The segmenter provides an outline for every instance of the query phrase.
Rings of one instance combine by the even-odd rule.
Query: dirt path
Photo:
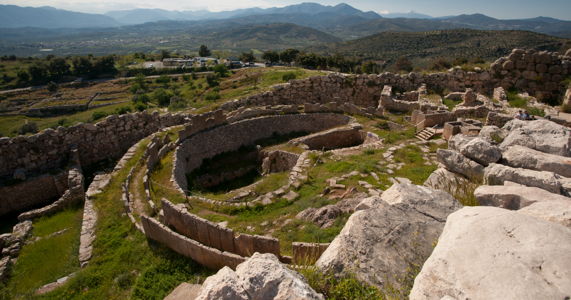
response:
[[[145,168],[139,166],[133,175],[132,180],[130,187],[131,200],[132,206],[131,208],[135,214],[140,216],[143,215],[147,216],[149,210],[148,205],[146,200],[146,196],[144,193],[143,178],[145,174]]]

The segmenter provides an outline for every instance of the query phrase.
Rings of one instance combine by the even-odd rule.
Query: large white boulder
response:
[[[337,275],[355,275],[359,280],[380,288],[389,283],[395,286],[400,286],[402,280],[413,265],[421,265],[430,254],[441,232],[448,214],[460,208],[461,204],[451,196],[444,192],[410,184],[395,184],[382,194],[382,200],[375,203],[375,207],[358,211],[351,216],[339,235],[332,242],[316,263],[317,267],[326,272],[332,272]]]
[[[444,168],[439,168],[434,171],[424,183],[423,185],[433,189],[441,190],[449,193],[452,195],[465,194],[466,188],[471,184],[469,180],[463,176],[456,173],[451,172]]]
[[[436,247],[417,277],[410,295],[410,299],[565,299],[571,295],[571,230],[563,226],[534,218],[520,213],[494,207],[465,207],[449,216],[445,227]]]
[[[522,146],[516,145],[508,148],[503,154],[503,158],[506,164],[512,167],[519,168],[523,168],[541,171],[550,171],[565,177],[571,177],[571,158],[563,156],[545,153]]]
[[[484,183],[491,185],[503,185],[505,181],[509,181],[521,184],[527,186],[542,188],[543,189],[553,193],[560,194],[563,192],[563,187],[560,181],[560,177],[552,172],[542,171],[537,171],[519,168],[514,168],[499,164],[491,164],[484,170]]]
[[[556,200],[537,202],[519,210],[518,212],[532,216],[538,218],[551,222],[557,223],[567,227],[571,229],[571,199],[564,200]]]
[[[571,199],[561,195],[552,193],[540,188],[517,185],[503,186],[486,186],[480,186],[474,191],[474,195],[478,201],[479,204],[483,206],[493,206],[507,209],[516,210],[520,209],[538,202],[548,202],[557,200],[562,201],[568,201],[571,205]]]
[[[245,299],[254,300],[277,299],[291,300],[304,299],[323,299],[323,296],[314,291],[304,280],[302,276],[291,270],[281,263],[275,255],[267,253],[267,254],[254,253],[254,255],[237,267],[235,272],[226,266],[216,274],[206,279],[197,300],[217,299],[224,300]]]
[[[484,173],[484,167],[478,163],[466,157],[460,153],[452,150],[438,149],[437,152],[437,158],[438,162],[442,163],[446,169],[452,172],[457,173],[463,175],[468,178],[475,181],[481,181],[483,177]]]
[[[460,153],[482,165],[486,166],[492,163],[496,163],[502,158],[502,154],[500,148],[482,139],[478,138],[474,138],[469,142],[465,144],[460,147]]]
[[[507,150],[510,146],[519,145],[528,147],[542,152],[564,156],[571,156],[571,129],[547,120],[523,121],[515,119],[509,122],[502,129],[509,131],[508,135],[500,145],[500,148]]]

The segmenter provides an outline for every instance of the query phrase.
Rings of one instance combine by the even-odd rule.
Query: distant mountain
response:
[[[392,13],[382,14],[380,15],[384,18],[405,18],[424,19],[432,19],[433,17],[429,15],[418,13],[411,11],[412,12],[404,13]]]
[[[238,10],[218,12],[198,11],[169,11],[158,9],[140,9],[116,11],[111,11],[105,14],[114,18],[118,23],[132,25],[165,20],[184,20],[188,21],[205,20],[214,20],[252,16],[272,16],[281,15],[288,16],[295,15],[304,17],[327,14],[337,16],[353,16],[358,17],[364,20],[381,18],[380,15],[372,11],[364,12],[344,3],[333,6],[327,6],[316,3],[301,3],[301,4],[263,9],[259,8],[238,9]],[[276,21],[281,22],[283,18]]]
[[[496,58],[507,54],[514,48],[532,48],[542,50],[558,51],[567,46],[571,45],[571,40],[549,36],[542,34],[525,31],[485,31],[466,29],[456,29],[452,30],[446,30],[423,32],[385,32],[351,41],[312,47],[308,50],[324,53],[338,53],[350,56],[356,56],[369,59],[393,60],[401,56],[405,56],[419,60],[441,57],[449,59],[456,57],[473,58],[480,57],[486,59]]]
[[[571,21],[567,21],[544,17],[540,17],[529,19],[499,20],[482,14],[473,14],[469,15],[462,15],[451,17],[441,19],[442,21],[465,27],[474,29],[497,30],[524,30],[564,37],[571,37]]]
[[[28,27],[51,28],[69,28],[100,27],[108,27],[120,25],[115,19],[103,15],[93,14],[88,14],[56,9],[51,7],[40,7],[36,8],[30,7],[21,7],[13,5],[0,5],[0,28],[15,28]]]
[[[312,28],[291,24],[241,24],[237,22],[221,20],[208,22],[198,21],[164,21],[112,28],[92,29],[73,29],[61,30],[32,28],[14,29],[0,29],[0,55],[15,54],[21,56],[39,55],[42,48],[53,49],[52,54],[63,55],[79,55],[92,54],[96,55],[115,54],[122,54],[136,52],[150,52],[159,50],[169,50],[175,52],[190,54],[189,51],[197,51],[200,44],[206,44],[210,49],[240,52],[255,49],[262,51],[272,49],[279,50],[293,47],[301,49],[313,45],[341,42],[339,38]]]

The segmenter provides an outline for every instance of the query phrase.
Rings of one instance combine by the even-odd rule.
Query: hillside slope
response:
[[[513,48],[529,48],[549,50],[560,50],[566,44],[571,46],[571,40],[525,31],[484,31],[464,29],[421,32],[386,32],[351,41],[331,44],[320,47],[313,47],[309,50],[324,53],[337,53],[371,59],[382,59],[389,60],[404,56],[412,58],[459,57],[472,58],[479,57],[485,59],[496,58],[509,53]]]
[[[0,28],[38,27],[41,28],[74,28],[97,27],[108,27],[119,25],[113,18],[107,16],[96,14],[88,14],[56,9],[51,7],[41,7],[37,8],[29,7],[23,7],[12,5],[0,5]]]

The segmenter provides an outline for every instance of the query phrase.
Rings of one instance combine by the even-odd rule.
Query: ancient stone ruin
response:
[[[294,269],[308,264],[341,277],[351,275],[363,283],[381,290],[389,287],[404,288],[410,269],[418,270],[410,291],[410,299],[568,298],[571,294],[571,131],[554,109],[536,100],[570,97],[562,80],[571,74],[571,57],[555,53],[518,50],[492,64],[490,70],[468,72],[456,67],[444,73],[418,74],[349,75],[333,73],[278,85],[266,92],[222,104],[217,110],[200,114],[137,113],[108,117],[101,122],[47,130],[31,136],[0,139],[0,215],[19,212],[18,221],[11,233],[0,235],[0,280],[6,279],[32,229],[34,220],[80,202],[84,205],[79,254],[81,268],[89,264],[97,234],[97,211],[94,201],[121,173],[128,174],[120,181],[123,212],[137,230],[148,238],[208,268],[219,271],[200,286],[181,286],[176,294],[192,293],[196,299],[269,299],[273,298],[324,299]],[[365,120],[381,118],[389,112],[399,115],[415,130],[420,140],[409,144],[424,145],[437,134],[443,137],[436,153],[438,167],[421,187],[404,178],[391,177],[393,185],[384,191],[358,178],[369,176],[356,170],[328,180],[323,194],[334,194],[341,200],[322,207],[305,209],[294,217],[327,229],[338,215],[349,215],[341,232],[329,243],[292,242],[292,256],[283,255],[279,238],[238,231],[191,212],[194,201],[228,209],[268,206],[282,199],[294,202],[321,154],[340,157],[380,150],[387,161],[406,144],[386,148],[382,137],[364,128]],[[510,108],[505,90],[515,87],[529,98],[528,104],[545,110],[548,117],[526,121],[514,119],[517,108]],[[193,188],[214,189],[229,181],[246,176],[252,172],[260,175],[250,183],[226,191],[234,196],[224,200],[193,194]],[[256,194],[256,186],[272,173],[287,172],[287,183],[272,191]],[[113,173],[95,175],[89,185],[82,171],[106,160],[117,160]],[[340,181],[354,178],[361,191],[342,193],[345,187]],[[169,183],[153,181],[153,172],[166,169]],[[450,90],[446,97],[429,97],[428,90]],[[156,187],[166,190],[170,195],[156,199]],[[45,287],[47,292],[66,281],[68,277]],[[456,101],[460,104],[449,110],[444,100]],[[172,157],[172,165],[162,163]]]

